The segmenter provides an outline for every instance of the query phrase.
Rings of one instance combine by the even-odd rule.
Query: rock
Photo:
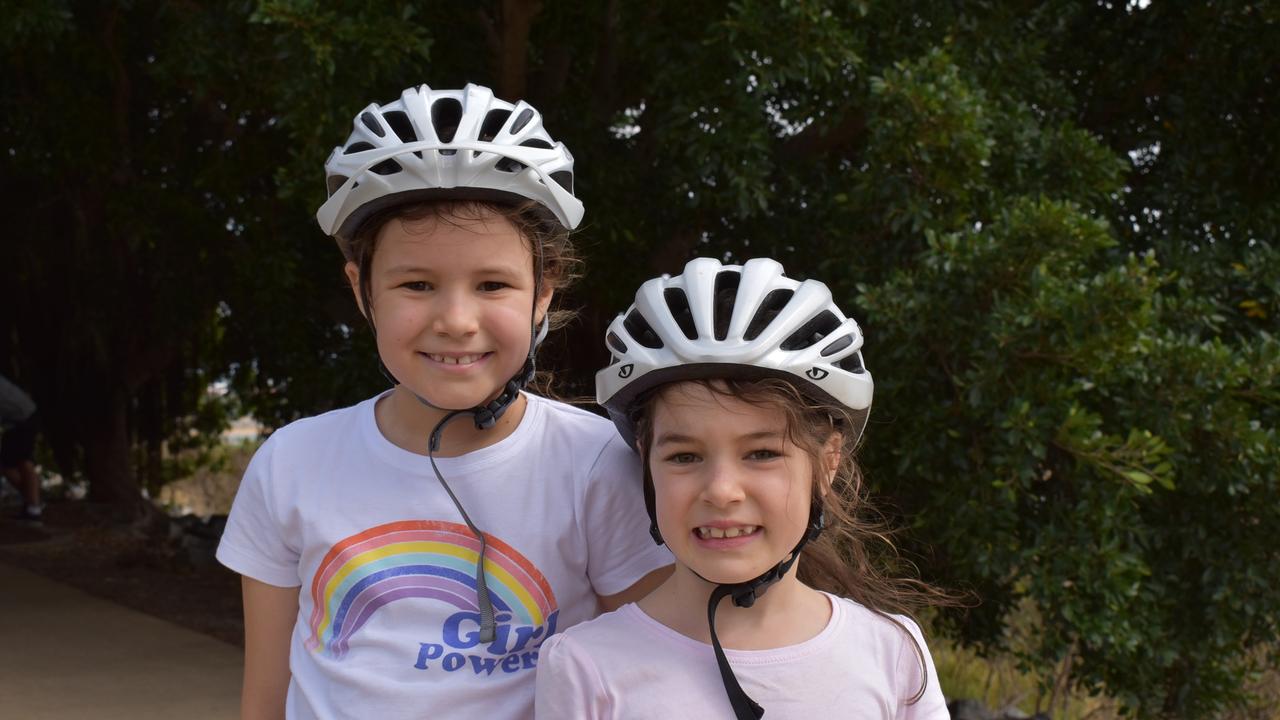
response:
[[[169,527],[169,537],[172,544],[176,546],[177,550],[190,566],[199,568],[210,565],[215,562],[215,554],[221,534],[225,528],[226,515],[216,515],[205,518],[189,514],[171,519]]]
[[[185,534],[181,539],[180,546],[186,560],[192,567],[199,568],[213,565],[216,559],[215,555],[218,543],[217,539],[211,539],[191,534]]]
[[[995,716],[979,701],[972,699],[957,699],[948,704],[947,708],[953,720],[996,720]]]

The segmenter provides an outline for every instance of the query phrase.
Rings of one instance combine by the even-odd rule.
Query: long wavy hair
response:
[[[893,615],[913,616],[925,608],[960,604],[958,598],[917,578],[899,554],[889,524],[871,503],[854,451],[859,440],[850,429],[854,427],[848,411],[836,404],[820,402],[802,392],[792,383],[779,377],[749,380],[727,379],[690,380],[718,396],[732,398],[783,415],[788,439],[807,455],[813,472],[811,502],[821,504],[827,522],[821,535],[803,548],[796,572],[800,581],[813,588],[852,599],[897,626],[911,640],[921,670],[922,684],[908,702],[918,702],[928,686],[924,651],[908,628]],[[645,484],[652,484],[649,449],[652,445],[654,405],[676,382],[653,389],[639,397],[632,411],[638,444],[641,449]],[[828,483],[829,462],[827,444],[834,433],[841,438],[839,463],[833,479]]]

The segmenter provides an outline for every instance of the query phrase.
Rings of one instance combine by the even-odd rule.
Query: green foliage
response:
[[[269,0],[212,6],[17,2],[0,22],[5,65],[1,157],[5,195],[23,208],[0,305],[35,309],[0,319],[0,340],[54,418],[50,442],[93,447],[112,417],[133,418],[132,438],[153,437],[139,418],[162,417],[159,437],[172,437],[200,415],[198,390],[226,375],[246,408],[270,425],[360,399],[384,385],[331,243],[316,230],[312,213],[323,200],[322,163],[363,105],[391,101],[410,83],[456,88],[471,80],[532,101],[578,160],[576,190],[587,201],[586,278],[566,303],[584,307],[581,323],[552,341],[541,362],[580,391],[605,357],[600,330],[645,277],[675,270],[692,254],[778,257],[796,277],[820,276],[863,324],[878,396],[863,460],[873,484],[909,528],[904,543],[929,581],[976,592],[981,606],[938,619],[951,635],[983,653],[1010,652],[1048,688],[1066,677],[1079,691],[1108,693],[1141,717],[1212,717],[1230,707],[1280,631],[1280,460],[1277,441],[1280,281],[1275,70],[1278,18],[1272,3],[921,2],[547,3],[341,2]],[[1031,641],[1008,644],[1007,623],[1029,607]]]

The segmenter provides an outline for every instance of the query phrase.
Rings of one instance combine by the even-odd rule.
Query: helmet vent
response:
[[[526,167],[524,164],[510,158],[503,158],[496,163],[495,168],[500,171],[513,173],[522,170]]]
[[[400,164],[393,160],[387,159],[370,168],[371,172],[381,175],[390,175],[401,172],[402,168]]]
[[[738,288],[741,278],[741,272],[731,270],[718,272],[714,285],[713,326],[715,339],[721,341],[725,340],[736,302]]]
[[[863,374],[865,370],[860,352],[856,352],[836,363],[836,367],[854,374]]]
[[[686,294],[680,288],[667,288],[664,292],[664,298],[669,310],[686,337],[691,340],[696,340],[698,336]]]
[[[369,150],[374,149],[374,145],[361,141],[350,144],[346,147],[343,152],[344,155],[348,155]]]
[[[532,109],[526,108],[517,117],[510,130],[512,134],[520,132],[532,119],[534,115],[534,111]]]
[[[664,346],[662,341],[642,315],[633,309],[624,320],[624,327],[633,338],[642,346],[652,349],[660,349]]]
[[[462,106],[459,100],[452,98],[441,98],[432,104],[431,111],[431,120],[440,141],[447,143],[452,142],[463,114]]]
[[[478,139],[482,142],[487,142],[491,141],[500,133],[503,126],[511,115],[511,110],[495,109],[489,111],[486,115],[481,127],[480,134]]]
[[[834,341],[823,348],[820,354],[824,357],[828,357],[837,353],[851,345],[854,337],[850,334],[842,337]]]
[[[791,351],[804,349],[814,345],[840,326],[840,321],[831,311],[827,310],[814,317],[797,330],[782,343],[781,349]]]
[[[559,171],[551,174],[552,179],[569,193],[573,194],[573,172],[566,170],[564,171]]]
[[[612,349],[619,353],[625,354],[627,351],[627,347],[623,341],[615,333],[611,332],[607,336],[607,343],[610,347]],[[611,362],[616,362],[616,357]]]
[[[372,132],[380,138],[385,137],[386,132],[375,116],[371,113],[367,111],[361,114],[361,122]]]
[[[790,289],[775,289],[767,294],[757,310],[755,315],[748,326],[744,334],[744,339],[748,341],[755,340],[782,310],[794,295],[794,291]]]
[[[504,158],[495,165],[496,169],[506,172],[517,172],[527,168],[525,164],[510,158]],[[520,143],[520,146],[527,147],[532,147],[544,149],[553,149],[553,146],[545,141],[534,138]]]
[[[349,178],[347,176],[337,175],[332,175],[327,178],[327,184],[328,194],[331,195],[337,191]]]
[[[413,126],[406,113],[402,111],[390,111],[383,114],[383,119],[399,139],[403,142],[416,142],[418,138]]]

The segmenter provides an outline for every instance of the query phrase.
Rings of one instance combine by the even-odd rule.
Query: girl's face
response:
[[[479,219],[432,218],[407,222],[396,219],[386,223],[379,232],[369,276],[371,302],[380,358],[394,377],[419,396],[442,408],[469,408],[490,401],[522,366],[529,350],[531,320],[534,313],[533,257],[519,231],[506,219],[489,210]],[[535,313],[540,322],[551,300],[552,289],[544,288]],[[359,302],[359,271],[353,262],[345,268]]]
[[[784,559],[799,541],[808,524],[813,476],[810,456],[787,437],[785,415],[777,409],[750,404],[715,392],[699,383],[680,383],[663,390],[653,405],[652,445],[647,455],[655,492],[657,519],[662,536],[678,561],[678,573],[689,569],[718,584],[751,580]]]

